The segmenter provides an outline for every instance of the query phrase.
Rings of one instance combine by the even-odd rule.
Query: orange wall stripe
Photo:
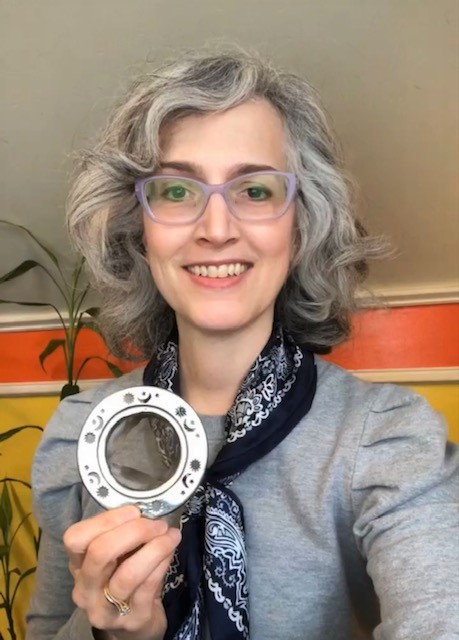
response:
[[[61,381],[66,379],[66,370],[64,365],[62,349],[60,349],[51,354],[45,361],[45,371],[40,367],[39,356],[51,339],[63,339],[63,330],[46,330],[42,331],[31,331],[0,333],[0,360],[1,364],[0,373],[0,383],[25,382],[47,382],[55,380]],[[77,356],[75,359],[76,371],[87,357],[96,356],[107,359],[114,363],[125,372],[139,365],[118,361],[110,355],[101,337],[93,331],[83,329],[79,336],[76,349]],[[93,359],[86,364],[79,379],[104,379],[113,377],[106,365],[98,359]]]
[[[380,369],[452,367],[459,366],[459,304],[447,304],[393,308],[382,310],[370,310],[355,315],[353,323],[353,333],[350,340],[336,348],[327,359],[349,369]],[[0,333],[0,383],[41,382],[67,379],[61,351],[55,352],[46,359],[44,372],[40,367],[39,356],[50,340],[62,338],[63,334],[60,330],[46,330]],[[76,362],[78,367],[86,357],[95,355],[110,359],[126,372],[138,364],[122,363],[110,357],[102,339],[92,331],[83,330],[79,337]],[[104,363],[92,359],[84,369],[80,379],[103,379],[112,376]]]
[[[459,304],[445,304],[392,308],[381,310],[370,310],[354,316],[352,336],[349,340],[334,349],[328,359],[348,369],[380,369],[454,367],[459,365]]]

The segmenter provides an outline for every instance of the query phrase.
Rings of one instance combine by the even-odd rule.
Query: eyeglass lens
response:
[[[272,174],[247,174],[227,184],[224,189],[224,196],[227,204],[233,214],[240,219],[253,220],[260,220],[274,218],[280,215],[284,211],[288,196],[288,180],[286,176],[270,173]],[[145,195],[154,218],[167,223],[177,223],[195,220],[201,215],[206,205],[207,197],[205,189],[199,182],[181,177],[161,176],[156,176],[145,184]]]

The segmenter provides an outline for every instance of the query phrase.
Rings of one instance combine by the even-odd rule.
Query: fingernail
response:
[[[159,529],[159,533],[162,535],[166,533],[168,531],[169,527],[169,525],[167,521],[162,519],[159,519],[155,521]]]
[[[181,540],[181,533],[179,529],[172,527],[168,530],[168,534],[171,538],[175,545],[178,545]]]

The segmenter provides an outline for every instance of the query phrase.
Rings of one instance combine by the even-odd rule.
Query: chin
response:
[[[219,332],[228,332],[237,331],[250,324],[250,317],[228,313],[226,308],[226,312],[221,311],[218,313],[201,316],[201,315],[189,318],[190,323],[201,331],[210,333]]]
[[[204,317],[195,317],[190,319],[194,327],[205,333],[214,334],[222,333],[220,334],[236,333],[251,328],[256,330],[257,325],[260,331],[264,333],[268,322],[272,327],[272,317],[268,318],[265,314],[251,314],[243,313],[239,314],[223,313],[208,315]]]
[[[208,321],[197,323],[196,324],[200,331],[210,333],[208,334],[223,333],[221,334],[236,332],[244,327],[246,323],[236,321],[232,322],[227,319],[224,320],[211,322]]]

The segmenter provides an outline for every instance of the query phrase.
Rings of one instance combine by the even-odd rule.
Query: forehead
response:
[[[276,109],[267,100],[255,99],[225,111],[206,114],[192,114],[165,125],[160,131],[161,161],[191,161],[203,167],[212,166],[215,170],[219,168],[223,169],[238,163],[268,164],[280,170],[287,170],[286,151],[286,138],[283,121]]]

